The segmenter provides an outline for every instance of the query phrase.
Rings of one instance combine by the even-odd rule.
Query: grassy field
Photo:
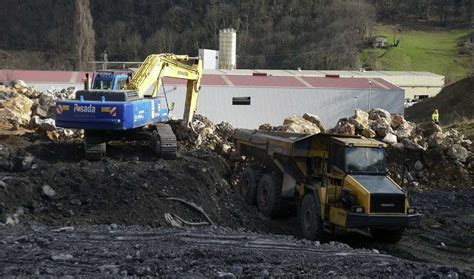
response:
[[[462,52],[461,42],[465,41],[472,29],[466,28],[444,28],[428,26],[424,23],[417,24],[413,23],[408,26],[400,26],[401,31],[398,36],[400,42],[398,47],[391,47],[387,49],[366,49],[362,51],[361,58],[362,62],[373,67],[374,70],[427,71],[445,75],[448,82],[459,80],[469,75],[472,65],[472,58],[470,53],[465,48]],[[389,25],[383,25],[381,24],[376,26],[375,32],[372,34],[387,36],[389,45],[393,43],[394,36],[393,27]]]

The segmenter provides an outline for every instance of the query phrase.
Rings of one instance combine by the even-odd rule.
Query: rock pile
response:
[[[328,131],[332,133],[351,135],[360,135],[370,138],[375,138],[389,144],[389,168],[396,179],[401,183],[402,181],[413,187],[472,188],[472,181],[474,169],[474,144],[457,131],[452,129],[444,133],[440,126],[432,122],[427,122],[416,124],[406,120],[400,115],[391,116],[387,111],[378,108],[372,110],[368,113],[357,109],[352,117],[340,119],[335,127]],[[409,168],[404,170],[404,166]]]
[[[232,136],[234,132],[234,129],[230,123],[226,122],[222,122],[216,125],[206,117],[199,115],[194,115],[193,121],[189,127],[185,125],[179,120],[173,120],[169,122],[173,129],[179,143],[178,147],[180,151],[185,152],[200,149],[207,149],[216,152],[225,157],[229,157],[233,149]]]
[[[73,98],[75,93],[75,88],[71,88],[58,90],[54,89],[43,92],[39,91],[32,87],[28,87],[23,81],[20,80],[11,82],[10,86],[0,86],[0,124],[4,130],[19,130],[20,128],[36,130],[44,134],[52,140],[58,140],[76,138],[82,138],[83,132],[69,129],[65,129],[56,127],[54,118],[55,110],[55,103],[57,99]]]
[[[325,130],[321,120],[318,116],[306,113],[301,117],[295,115],[285,118],[282,126],[273,127],[271,124],[267,123],[260,125],[259,130],[275,131],[284,132],[294,133],[309,134],[316,134],[324,131]]]
[[[3,86],[0,90],[0,122],[3,128],[15,130],[21,126],[29,125],[31,114],[31,109],[33,105],[33,101],[23,95],[18,93],[13,90],[8,90]]]
[[[432,122],[428,122],[416,124],[408,121],[401,115],[392,115],[386,110],[377,108],[367,112],[360,110],[356,110],[353,116],[340,119],[334,128],[327,130],[328,133],[351,135],[359,135],[369,138],[374,138],[388,144],[388,164],[391,175],[401,184],[421,189],[435,187],[440,189],[457,188],[472,189],[473,185],[474,159],[474,144],[454,129],[443,132],[440,126]],[[319,117],[306,114],[302,117],[292,116],[285,119],[282,126],[274,127],[267,123],[260,126],[260,130],[288,132],[310,134],[316,134],[324,130]]]

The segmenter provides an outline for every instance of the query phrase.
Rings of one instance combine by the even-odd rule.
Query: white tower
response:
[[[219,30],[219,68],[224,69],[231,70],[236,69],[236,31],[231,28],[227,29]]]

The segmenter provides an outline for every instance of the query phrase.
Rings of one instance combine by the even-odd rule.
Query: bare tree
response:
[[[95,32],[93,26],[93,21],[90,10],[90,0],[75,0],[74,33],[73,31],[75,44],[74,48],[76,60],[76,68],[79,70],[85,70],[90,69],[90,66],[86,63],[94,60],[95,54]]]

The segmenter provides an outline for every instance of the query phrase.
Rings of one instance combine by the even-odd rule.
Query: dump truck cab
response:
[[[371,233],[375,238],[388,242],[396,242],[400,239],[405,228],[419,223],[420,216],[413,207],[409,206],[407,194],[387,174],[385,163],[385,143],[363,137],[328,134],[319,134],[311,135],[243,130],[237,130],[234,135],[237,152],[245,156],[250,165],[243,171],[240,182],[242,195],[250,203],[256,204],[263,213],[269,216],[276,216],[289,211],[288,206],[296,206],[298,219],[302,227],[304,236],[309,239],[321,239],[338,229]]]
[[[390,242],[395,242],[399,240],[405,227],[419,224],[419,216],[414,208],[409,206],[407,195],[398,184],[388,177],[385,162],[385,144],[372,139],[347,137],[343,138],[335,136],[329,139],[328,158],[327,162],[326,185],[318,189],[318,195],[324,208],[321,214],[323,220],[334,226],[350,229],[370,230],[375,237],[385,239]]]

